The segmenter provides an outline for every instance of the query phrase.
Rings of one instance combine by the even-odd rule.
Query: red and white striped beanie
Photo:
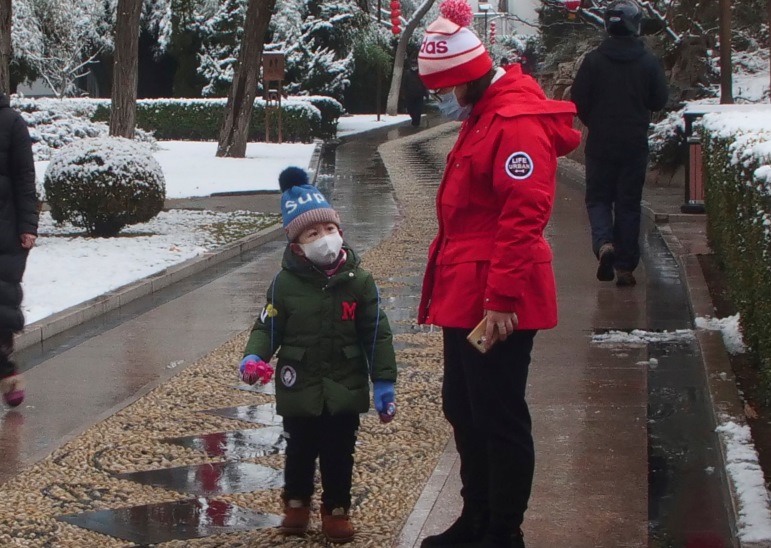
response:
[[[492,69],[492,61],[481,40],[468,26],[473,21],[473,10],[465,0],[445,0],[440,7],[441,16],[427,27],[418,58],[419,75],[428,89],[435,90],[467,83],[476,80]]]

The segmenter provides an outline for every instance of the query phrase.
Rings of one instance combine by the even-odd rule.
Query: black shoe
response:
[[[525,548],[522,530],[519,530],[513,533],[509,532],[496,534],[489,531],[484,537],[480,545],[483,548]]]
[[[612,281],[614,278],[614,270],[613,265],[615,257],[615,250],[613,244],[609,243],[601,245],[598,255],[599,263],[596,276],[599,281]]]
[[[439,534],[427,537],[421,543],[421,548],[426,547],[451,547],[478,546],[478,543],[484,538],[488,522],[488,516],[481,514],[474,514],[464,511],[458,519],[446,530]]]
[[[636,285],[636,279],[631,271],[624,271],[618,270],[616,278],[616,285],[619,287],[631,287]]]

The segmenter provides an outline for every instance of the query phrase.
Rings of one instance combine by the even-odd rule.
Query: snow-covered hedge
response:
[[[68,221],[85,229],[90,236],[107,237],[115,236],[125,226],[148,221],[157,215],[163,208],[165,197],[165,182],[161,168],[146,145],[125,139],[108,137],[81,139],[66,146],[53,157],[45,173],[44,186],[53,219],[58,222]]]
[[[91,120],[96,110],[96,105],[87,101],[51,99],[32,99],[13,95],[10,106],[20,111],[28,126],[33,145],[33,153],[36,161],[49,160],[56,150],[78,139],[108,136],[110,127],[104,122]],[[136,140],[150,144],[152,147],[156,147],[155,140],[151,134],[138,130],[136,134]]]
[[[758,111],[705,114],[699,129],[702,136],[708,232],[711,245],[726,274],[732,299],[740,311],[743,335],[747,344],[756,353],[771,398],[771,277],[771,111]]]
[[[137,104],[137,125],[147,131],[152,131],[156,138],[167,140],[217,140],[227,101],[224,97],[210,99],[153,99],[139,100]],[[282,132],[284,141],[309,142],[316,138],[325,138],[335,135],[337,120],[344,110],[341,104],[332,98],[314,96],[316,97],[293,97],[282,101]],[[257,98],[254,105],[250,127],[249,141],[265,141],[265,101]],[[89,100],[95,107],[94,120],[102,121],[109,119],[110,100]],[[278,132],[278,121],[275,115],[271,117],[271,140],[276,140]]]

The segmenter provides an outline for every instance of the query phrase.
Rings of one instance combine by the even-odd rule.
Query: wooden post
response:
[[[10,95],[11,91],[10,86],[10,66],[12,47],[11,43],[12,17],[12,0],[0,0],[0,92],[5,94]]]
[[[720,104],[733,104],[732,85],[732,42],[731,19],[732,14],[731,9],[731,0],[720,0],[719,11],[720,15],[719,28],[721,77],[720,79],[721,89]]]

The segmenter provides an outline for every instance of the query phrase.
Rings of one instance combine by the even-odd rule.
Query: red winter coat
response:
[[[551,250],[543,235],[551,215],[556,185],[557,157],[566,154],[578,146],[581,134],[572,127],[576,107],[570,102],[548,100],[536,82],[522,73],[519,65],[511,65],[505,74],[490,86],[462,126],[456,143],[448,158],[447,165],[437,196],[438,233],[430,248],[418,319],[419,323],[456,328],[472,328],[482,319],[484,309],[516,313],[519,320],[518,329],[549,329],[557,325],[557,302]]]

